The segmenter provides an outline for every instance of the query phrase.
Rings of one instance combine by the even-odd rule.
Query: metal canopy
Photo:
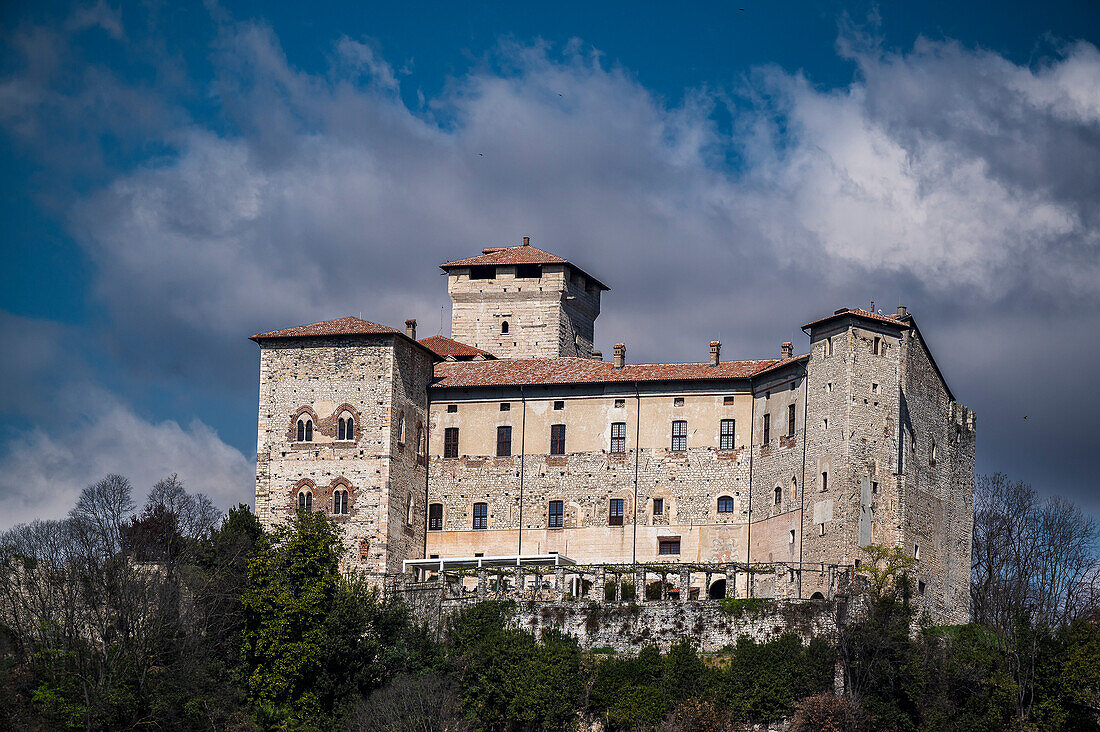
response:
[[[576,565],[575,561],[563,555],[557,554],[547,554],[543,555],[522,555],[475,557],[403,560],[403,573],[415,569],[441,571],[497,567],[546,566]]]

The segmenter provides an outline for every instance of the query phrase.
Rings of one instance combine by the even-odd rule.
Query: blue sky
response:
[[[535,244],[578,261],[613,286],[597,326],[598,346],[628,342],[632,361],[702,360],[713,337],[732,358],[772,357],[784,339],[806,348],[799,325],[840,306],[905,304],[916,314],[957,396],[979,414],[978,469],[1003,471],[1100,512],[1091,463],[1099,409],[1100,309],[1100,11],[1083,3],[653,3],[581,4],[330,3],[308,9],[293,3],[122,4],[6,3],[0,11],[0,180],[4,265],[0,270],[0,335],[8,356],[0,365],[0,524],[62,514],[81,487],[108,472],[123,472],[143,487],[172,470],[225,506],[250,498],[254,455],[257,354],[248,333],[352,313],[393,325],[412,315],[434,334],[448,303],[437,263],[531,235]]]

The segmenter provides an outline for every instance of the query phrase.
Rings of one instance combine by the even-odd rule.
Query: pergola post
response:
[[[596,573],[592,588],[590,589],[591,599],[598,602],[605,600],[605,589],[607,581],[607,577],[606,568],[600,565]]]
[[[477,577],[477,596],[479,601],[484,601],[487,597],[488,572],[484,567],[479,567]]]
[[[725,570],[726,578],[726,598],[737,598],[736,577],[736,573],[735,568],[731,565],[727,565]]]
[[[564,569],[560,566],[556,566],[554,572],[554,591],[555,595],[554,598],[555,602],[560,603],[564,601],[565,588],[564,585],[565,584]]]
[[[621,573],[615,571],[614,590],[614,598],[613,598],[616,603],[621,602],[622,581],[622,577]]]
[[[681,602],[687,602],[690,598],[691,573],[690,570],[681,570],[679,577],[679,594]]]
[[[522,600],[523,596],[525,580],[524,570],[523,570],[522,566],[517,566],[515,570],[515,595],[518,600]]]
[[[645,568],[636,566],[634,573],[635,595],[635,601],[639,603],[646,603],[646,592],[647,572]]]

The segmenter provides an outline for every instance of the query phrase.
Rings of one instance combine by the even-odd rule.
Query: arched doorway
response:
[[[823,600],[825,599],[824,595],[820,592],[815,592],[811,595],[810,599],[813,600]]]
[[[726,579],[720,579],[711,583],[711,584],[708,590],[708,597],[711,599],[724,599],[726,596]]]

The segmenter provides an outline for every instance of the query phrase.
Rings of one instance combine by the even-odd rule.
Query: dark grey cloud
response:
[[[859,71],[849,86],[827,90],[781,68],[758,69],[736,90],[690,91],[672,105],[578,42],[561,51],[541,44],[503,44],[493,57],[414,110],[401,101],[400,78],[370,44],[336,38],[327,72],[313,75],[291,66],[268,28],[242,23],[224,28],[212,55],[217,72],[211,92],[225,123],[214,126],[181,116],[170,100],[151,100],[157,136],[173,153],[112,176],[109,183],[69,202],[70,229],[95,264],[95,292],[111,317],[111,342],[128,363],[193,380],[196,389],[251,390],[255,353],[243,337],[254,331],[351,314],[393,325],[412,315],[433,333],[447,294],[436,264],[530,234],[536,244],[578,262],[612,285],[596,334],[603,351],[622,339],[636,360],[704,359],[709,339],[722,338],[729,358],[773,356],[784,339],[804,345],[798,326],[841,305],[910,305],[934,346],[959,399],[979,411],[981,468],[1008,466],[1045,489],[1089,499],[1091,470],[1079,447],[1095,425],[1096,390],[1056,389],[1050,382],[1052,362],[1066,356],[1079,365],[1082,388],[1097,377],[1100,226],[1095,208],[1100,157],[1100,53],[1088,43],[1067,45],[1030,67],[953,43],[921,40],[906,54],[845,44]],[[28,126],[48,105],[83,104],[80,90],[35,103],[34,84],[14,77],[2,87],[23,89],[15,106],[0,95],[0,117]],[[714,106],[733,97],[734,135],[722,134],[711,119]],[[1019,411],[1041,415],[1044,427],[1013,427]]]

